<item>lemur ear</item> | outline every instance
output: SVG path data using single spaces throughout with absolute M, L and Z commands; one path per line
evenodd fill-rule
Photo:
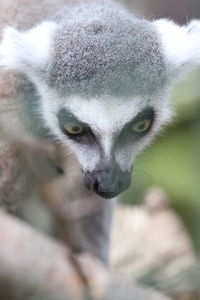
M 30 71 L 34 69 L 42 69 L 45 65 L 48 59 L 53 33 L 56 28 L 56 24 L 53 22 L 45 22 L 29 30 L 24 32 L 20 32 L 13 28 L 9 27 L 6 28 L 3 33 L 3 37 L 2 41 L 0 45 L 0 65 L 5 67 L 8 69 L 15 69 L 19 70 L 23 72 Z
M 200 65 L 200 21 L 196 20 L 191 21 L 188 25 L 184 26 L 180 26 L 169 20 L 161 19 L 154 22 L 156 28 L 160 35 L 162 45 L 167 62 L 168 71 L 170 72 L 170 75 L 183 75 L 188 72 L 195 68 L 196 66 Z

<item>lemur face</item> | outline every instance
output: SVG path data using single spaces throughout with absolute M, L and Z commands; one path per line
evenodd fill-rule
M 123 98 L 118 99 L 107 96 L 96 98 L 86 98 L 75 96 L 65 99 L 65 97 L 61 98 L 55 103 L 55 96 L 52 91 L 48 93 L 46 88 L 41 94 L 43 94 L 42 107 L 45 122 L 52 132 L 62 143 L 66 144 L 77 157 L 80 163 L 86 186 L 104 198 L 112 198 L 128 188 L 131 182 L 131 176 L 134 160 L 137 155 L 152 139 L 159 130 L 162 124 L 169 120 L 171 113 L 165 98 L 160 95 L 154 95 L 153 100 L 147 97 Z M 52 105 L 48 104 L 52 101 Z
M 45 22 L 26 32 L 21 33 L 11 27 L 5 30 L 0 48 L 0 65 L 25 73 L 34 84 L 40 96 L 40 105 L 38 109 L 45 125 L 56 138 L 68 145 L 78 158 L 83 172 L 86 186 L 105 198 L 111 198 L 122 192 L 129 186 L 132 167 L 136 156 L 151 140 L 163 124 L 170 119 L 170 109 L 167 99 L 167 95 L 172 83 L 191 69 L 200 64 L 200 21 L 193 21 L 189 25 L 181 27 L 168 20 L 146 21 L 136 17 L 112 1 L 92 2 L 88 4 L 80 4 L 64 11 L 53 22 Z

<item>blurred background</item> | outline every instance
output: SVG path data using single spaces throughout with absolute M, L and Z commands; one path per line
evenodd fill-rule
M 141 203 L 146 188 L 150 186 L 160 186 L 167 192 L 173 206 L 177 213 L 181 216 L 191 235 L 197 251 L 200 255 L 200 154 L 200 69 L 191 74 L 188 78 L 175 87 L 172 94 L 172 103 L 177 113 L 171 125 L 164 129 L 163 132 L 149 148 L 143 152 L 137 160 L 135 167 L 132 186 L 128 191 L 123 194 L 122 201 L 126 203 Z M 129 7 L 139 14 L 144 15 L 149 19 L 156 18 L 169 18 L 174 20 L 181 25 L 187 23 L 193 18 L 200 18 L 200 0 L 170 0 L 166 1 L 154 0 L 121 0 Z

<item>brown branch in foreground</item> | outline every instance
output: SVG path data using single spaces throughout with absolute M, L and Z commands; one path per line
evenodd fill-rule
M 130 300 L 134 299 L 141 300 L 167 300 L 167 298 L 152 291 L 136 286 L 129 280 L 111 275 L 108 272 L 102 264 L 90 255 L 84 254 L 78 257 L 74 257 L 68 248 L 48 237 L 34 230 L 27 224 L 11 216 L 0 210 L 0 300 L 51 300 L 90 299 L 92 294 L 94 299 L 125 300 Z

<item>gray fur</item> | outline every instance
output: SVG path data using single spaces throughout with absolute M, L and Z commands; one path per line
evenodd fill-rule
M 99 4 L 84 4 L 77 9 L 77 6 L 70 8 L 70 13 L 68 13 L 69 9 L 62 14 L 59 27 L 55 35 L 50 63 L 46 71 L 46 80 L 50 86 L 60 92 L 61 95 L 75 93 L 93 96 L 94 95 L 110 94 L 116 96 L 126 95 L 127 96 L 133 95 L 150 94 L 155 91 L 155 86 L 158 90 L 163 86 L 166 80 L 165 64 L 157 36 L 153 28 L 152 23 L 138 18 L 128 12 L 123 8 L 109 1 L 104 1 Z

